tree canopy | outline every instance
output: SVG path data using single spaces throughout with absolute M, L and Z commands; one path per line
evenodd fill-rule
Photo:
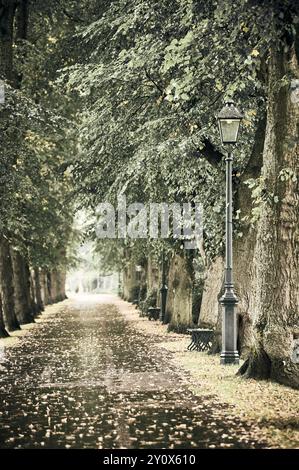
M 95 207 L 99 201 L 108 200 L 115 202 L 117 194 L 125 193 L 129 199 L 141 201 L 181 201 L 193 199 L 204 203 L 205 215 L 206 249 L 212 256 L 223 248 L 223 229 L 222 216 L 224 204 L 224 163 L 215 116 L 225 99 L 232 98 L 245 113 L 240 143 L 235 151 L 235 164 L 240 174 L 245 170 L 252 152 L 258 123 L 264 115 L 267 54 L 271 45 L 285 36 L 293 34 L 299 17 L 290 14 L 291 2 L 256 2 L 241 0 L 233 3 L 220 1 L 177 1 L 137 2 L 117 1 L 104 5 L 96 20 L 78 27 L 76 38 L 83 52 L 77 63 L 66 70 L 68 88 L 81 96 L 83 109 L 80 128 L 80 149 L 73 172 L 80 200 L 89 207 Z M 274 22 L 281 23 L 275 29 Z

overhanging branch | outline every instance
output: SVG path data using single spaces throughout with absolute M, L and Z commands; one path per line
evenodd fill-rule
M 214 145 L 207 139 L 204 139 L 203 143 L 204 147 L 201 149 L 197 151 L 197 155 L 200 156 L 204 157 L 212 166 L 218 166 L 221 161 L 224 157 L 223 153 L 216 149 Z

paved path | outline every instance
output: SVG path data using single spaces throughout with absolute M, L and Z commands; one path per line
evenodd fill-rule
M 108 296 L 91 296 L 67 301 L 60 306 L 55 313 L 49 315 L 23 338 L 18 346 L 0 351 L 0 448 L 13 448 L 152 448 L 260 447 L 250 436 L 250 430 L 247 425 L 231 417 L 227 408 L 214 403 L 212 399 L 195 398 L 188 389 L 184 373 L 177 371 L 165 355 L 161 358 L 161 349 L 156 348 L 155 339 L 137 332 L 132 322 L 128 322 L 113 303 L 114 299 Z

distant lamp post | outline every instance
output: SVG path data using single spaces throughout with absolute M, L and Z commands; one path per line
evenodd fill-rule
M 226 158 L 226 243 L 225 266 L 225 291 L 220 301 L 224 308 L 222 324 L 222 350 L 220 358 L 221 364 L 239 364 L 239 356 L 237 348 L 237 322 L 235 308 L 238 300 L 234 292 L 233 275 L 233 256 L 232 233 L 232 165 L 233 157 L 231 151 L 229 151 Z M 243 117 L 239 110 L 235 107 L 233 102 L 228 101 L 219 113 L 217 117 L 221 139 L 223 144 L 236 144 L 238 137 L 240 124 Z
M 138 305 L 140 304 L 141 296 L 141 280 L 142 266 L 140 265 L 136 265 L 135 267 L 136 275 L 136 279 L 139 283 L 138 290 L 138 295 L 136 300 L 136 304 Z
M 166 284 L 165 259 L 164 250 L 163 248 L 162 255 L 162 285 L 160 290 L 161 296 L 161 300 L 160 317 L 160 321 L 165 324 L 166 314 L 166 305 L 168 288 Z
M 141 267 L 140 264 L 138 264 L 135 266 L 136 276 L 137 280 L 140 281 L 142 269 L 142 265 Z
M 119 271 L 118 274 L 118 296 L 121 297 L 122 297 L 122 284 L 121 275 L 121 271 Z

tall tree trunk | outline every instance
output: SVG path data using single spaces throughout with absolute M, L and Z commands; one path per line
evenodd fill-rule
M 185 332 L 188 327 L 192 326 L 192 278 L 188 266 L 188 262 L 186 258 L 175 253 L 174 254 L 170 261 L 168 276 L 168 292 L 166 308 L 166 317 L 165 321 L 169 323 L 169 329 L 179 332 Z M 161 287 L 161 281 L 158 286 Z
M 35 297 L 34 281 L 32 275 L 30 268 L 29 263 L 26 263 L 25 266 L 25 270 L 26 276 L 28 280 L 29 292 L 29 300 L 31 308 L 31 311 L 34 317 L 36 316 L 37 312 L 37 307 Z
M 5 323 L 9 331 L 13 331 L 21 328 L 20 327 L 15 313 L 14 296 L 13 273 L 12 261 L 11 260 L 9 244 L 5 237 L 1 236 L 0 241 L 0 286 L 2 301 L 2 305 L 4 316 Z
M 55 269 L 53 271 L 52 269 L 50 273 L 51 287 L 51 295 L 52 303 L 55 303 L 57 300 L 57 273 Z
M 250 300 L 254 289 L 253 285 L 253 262 L 256 239 L 256 228 L 251 226 L 250 222 L 243 221 L 239 228 L 242 233 L 242 238 L 235 237 L 233 249 L 234 249 L 234 268 L 235 291 L 239 301 L 237 305 L 238 323 L 238 350 L 243 358 L 248 356 L 252 341 L 252 324 L 253 314 L 250 309 Z M 240 179 L 235 179 L 236 194 L 234 203 L 235 211 L 240 210 L 240 218 L 242 219 L 251 216 L 252 204 L 251 190 L 246 183 L 249 179 L 257 180 L 261 173 L 262 159 L 265 137 L 266 121 L 265 116 L 261 116 L 255 136 L 255 143 L 248 163 Z
M 13 71 L 13 31 L 14 19 L 17 1 L 13 0 L 0 0 L 0 78 L 4 78 L 11 82 L 15 81 L 14 80 Z
M 250 377 L 271 378 L 285 384 L 299 388 L 299 362 L 298 354 L 299 320 L 298 316 L 299 302 L 299 198 L 298 158 L 299 150 L 298 138 L 299 120 L 299 99 L 292 87 L 282 86 L 281 79 L 286 76 L 299 80 L 298 59 L 293 48 L 290 53 L 284 50 L 272 49 L 269 62 L 267 124 L 263 160 L 262 177 L 264 197 L 257 229 L 257 240 L 254 259 L 254 280 L 255 294 L 252 300 L 250 309 L 254 314 L 254 341 L 252 353 L 240 372 Z
M 24 275 L 25 281 L 24 288 L 26 295 L 27 303 L 32 317 L 34 318 L 35 312 L 35 306 L 33 302 L 32 295 L 32 286 L 30 269 L 29 264 L 27 260 L 24 260 L 23 271 L 24 269 Z
M 124 300 L 133 301 L 138 298 L 139 284 L 136 278 L 136 267 L 135 263 L 131 259 L 130 249 L 125 249 L 124 254 L 126 260 L 126 264 L 123 273 L 124 296 Z
M 42 294 L 41 289 L 42 291 L 41 284 L 40 275 L 40 271 L 38 267 L 35 267 L 34 270 L 34 277 L 35 289 L 36 299 L 37 309 L 39 313 L 43 311 L 44 310 L 44 306 L 42 298 Z
M 20 0 L 17 2 L 16 17 L 16 30 L 15 35 L 17 42 L 21 42 L 27 39 L 28 26 L 29 6 L 29 0 Z M 23 74 L 21 73 L 16 76 L 15 83 L 16 87 L 21 88 L 22 78 L 23 80 Z M 24 65 L 26 58 L 26 49 L 23 49 L 21 57 L 19 57 L 19 61 L 20 65 Z
M 15 309 L 16 315 L 20 324 L 24 324 L 29 323 L 34 321 L 31 308 L 30 297 L 28 293 L 28 281 L 26 278 L 25 266 L 25 262 L 24 258 L 21 253 L 13 249 L 11 254 L 12 258 L 14 275 L 14 283 L 15 305 Z
M 61 300 L 60 295 L 60 273 L 59 271 L 55 269 L 53 273 L 54 274 L 55 286 L 55 302 L 59 302 Z M 90 292 L 90 289 L 89 290 Z
M 218 256 L 213 261 L 208 267 L 206 271 L 206 275 L 204 285 L 203 296 L 201 305 L 200 309 L 199 322 L 199 326 L 203 328 L 209 328 L 216 326 L 218 317 L 221 316 L 221 308 L 219 303 L 219 299 L 222 293 L 222 289 L 224 280 L 224 264 L 222 256 Z
M 203 294 L 198 323 L 201 328 L 213 328 L 215 332 L 212 347 L 210 353 L 213 354 L 218 354 L 221 350 L 221 344 L 222 312 L 222 308 L 219 301 L 223 293 L 224 279 L 224 262 L 223 257 L 219 255 L 212 262 L 209 266 L 206 273 L 206 278 L 204 284 Z
M 1 294 L 0 296 L 0 338 L 4 338 L 9 336 L 9 333 L 7 332 L 5 327 L 3 314 L 2 303 Z
M 66 278 L 66 273 L 64 270 L 60 270 L 59 273 L 59 298 L 61 302 L 67 298 L 65 290 Z
M 48 305 L 49 303 L 49 294 L 47 276 L 47 271 L 44 269 L 42 269 L 41 274 L 41 288 L 42 298 L 44 306 Z
M 29 0 L 19 0 L 17 4 L 16 19 L 16 38 L 22 40 L 27 39 L 28 24 L 29 8 Z
M 46 271 L 46 285 L 48 296 L 48 304 L 52 304 L 54 303 L 53 292 L 52 274 L 48 271 Z

